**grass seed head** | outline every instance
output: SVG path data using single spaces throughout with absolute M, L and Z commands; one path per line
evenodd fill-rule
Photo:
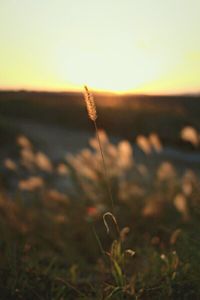
M 87 86 L 84 86 L 85 91 L 84 96 L 85 101 L 86 105 L 89 118 L 93 121 L 95 121 L 97 119 L 97 115 L 95 102 L 92 94 L 89 90 Z

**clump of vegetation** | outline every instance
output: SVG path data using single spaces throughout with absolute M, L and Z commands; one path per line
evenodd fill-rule
M 96 137 L 89 141 L 90 147 L 77 154 L 69 155 L 61 161 L 54 162 L 44 153 L 37 150 L 25 136 L 17 137 L 18 155 L 13 158 L 4 158 L 1 179 L 0 210 L 0 291 L 1 299 L 99 299 L 191 299 L 200 299 L 200 257 L 198 233 L 200 229 L 200 195 L 199 174 L 193 169 L 180 169 L 173 163 L 162 158 L 163 145 L 157 134 L 153 133 L 147 137 L 141 135 L 137 137 L 136 142 L 143 156 L 141 161 L 135 161 L 133 147 L 128 141 L 122 141 L 115 145 L 110 142 L 105 132 L 98 130 L 96 123 L 97 114 L 94 101 L 90 92 L 86 89 L 86 100 L 89 115 L 95 126 Z M 194 143 L 196 148 L 199 142 L 197 132 L 187 128 L 181 134 L 182 138 Z

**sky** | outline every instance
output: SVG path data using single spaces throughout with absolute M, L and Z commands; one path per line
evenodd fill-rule
M 0 0 L 0 88 L 8 89 L 55 90 L 78 90 L 85 84 L 94 89 L 118 92 L 127 92 L 153 94 L 192 93 L 200 92 L 200 0 L 49 0 Z

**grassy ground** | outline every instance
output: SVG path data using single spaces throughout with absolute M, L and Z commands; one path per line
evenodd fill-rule
M 200 229 L 200 190 L 198 173 L 185 169 L 181 171 L 168 162 L 155 160 L 156 153 L 152 145 L 150 153 L 146 152 L 146 158 L 143 164 L 134 161 L 133 148 L 126 140 L 114 146 L 110 143 L 105 134 L 101 132 L 101 139 L 109 174 L 109 178 L 115 205 L 113 215 L 108 213 L 111 209 L 105 186 L 100 154 L 95 138 L 90 141 L 91 149 L 85 149 L 76 155 L 71 155 L 60 165 L 56 165 L 47 157 L 38 154 L 38 150 L 25 138 L 18 138 L 18 160 L 4 161 L 4 167 L 1 176 L 0 215 L 0 291 L 1 299 L 133 299 L 200 299 L 200 241 L 198 233 Z M 55 186 L 55 180 L 65 181 L 67 188 L 64 193 Z
M 198 100 L 175 97 L 169 101 L 163 98 L 155 99 L 149 103 L 150 98 L 140 97 L 140 100 L 127 97 L 124 106 L 120 107 L 122 99 L 112 100 L 109 107 L 105 106 L 97 96 L 97 100 L 100 122 L 108 131 L 129 140 L 121 140 L 118 144 L 112 145 L 104 132 L 99 133 L 108 171 L 109 182 L 114 200 L 114 211 L 111 210 L 111 204 L 107 193 L 101 157 L 96 138 L 89 140 L 90 148 L 83 149 L 77 154 L 72 154 L 58 161 L 53 161 L 38 149 L 38 144 L 32 144 L 25 136 L 18 136 L 16 145 L 15 140 L 18 133 L 7 120 L 11 118 L 26 118 L 42 122 L 86 129 L 90 126 L 83 106 L 78 96 L 61 94 L 40 94 L 20 92 L 21 93 L 1 93 L 1 111 L 0 131 L 2 143 L 13 147 L 10 156 L 3 156 L 0 167 L 0 299 L 46 300 L 83 299 L 95 300 L 150 299 L 200 299 L 200 240 L 199 236 L 200 224 L 200 191 L 198 166 L 193 169 L 186 164 L 178 165 L 161 159 L 160 153 L 163 147 L 162 142 L 193 150 L 198 155 L 199 149 L 198 131 L 193 131 L 191 140 L 194 144 L 182 142 L 179 131 L 186 125 L 192 125 L 199 131 Z M 138 145 L 144 160 L 136 161 L 134 154 L 135 150 L 130 142 L 134 140 Z M 160 134 L 162 141 L 155 134 L 151 136 L 153 130 Z

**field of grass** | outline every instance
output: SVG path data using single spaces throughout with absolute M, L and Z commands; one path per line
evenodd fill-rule
M 124 96 L 109 94 L 104 95 L 100 94 L 95 94 L 95 100 L 97 104 L 99 118 L 98 122 L 100 128 L 104 129 L 109 135 L 113 135 L 133 141 L 138 134 L 148 134 L 154 131 L 162 138 L 163 143 L 180 144 L 179 133 L 183 126 L 190 125 L 200 131 L 200 122 L 199 118 L 200 104 L 200 96 L 136 96 L 128 95 Z M 6 117 L 10 117 L 16 119 L 23 119 L 34 120 L 48 124 L 55 124 L 73 129 L 83 129 L 92 131 L 91 124 L 88 122 L 82 97 L 80 93 L 50 93 L 28 92 L 24 91 L 18 92 L 6 92 L 0 91 L 0 116 L 6 124 Z M 0 134 L 1 130 L 1 120 L 0 127 Z
M 55 104 L 61 100 L 38 94 L 29 102 L 20 94 L 8 94 L 1 96 L 0 123 L 3 144 L 9 145 L 9 151 L 0 158 L 0 299 L 33 299 L 56 300 L 87 299 L 91 300 L 154 299 L 200 299 L 200 177 L 198 165 L 191 166 L 186 163 L 180 166 L 163 158 L 162 153 L 168 144 L 198 155 L 200 148 L 198 110 L 199 99 L 195 99 L 191 102 L 181 98 L 174 103 L 173 110 L 168 100 L 153 99 L 135 100 L 135 105 L 128 99 L 126 107 L 114 104 L 107 107 L 97 98 L 100 127 L 106 130 L 99 133 L 107 170 L 108 180 L 114 203 L 112 208 L 107 189 L 99 144 L 84 107 L 78 99 L 75 105 L 72 100 L 67 105 L 64 94 L 59 96 L 63 99 L 63 107 Z M 27 119 L 79 129 L 83 128 L 93 130 L 93 135 L 87 148 L 80 149 L 79 153 L 71 153 L 55 161 L 40 149 L 40 145 L 8 126 L 10 118 Z M 119 137 L 119 142 L 112 143 L 107 132 Z M 141 159 L 137 160 L 135 154 L 136 148 L 141 154 Z

